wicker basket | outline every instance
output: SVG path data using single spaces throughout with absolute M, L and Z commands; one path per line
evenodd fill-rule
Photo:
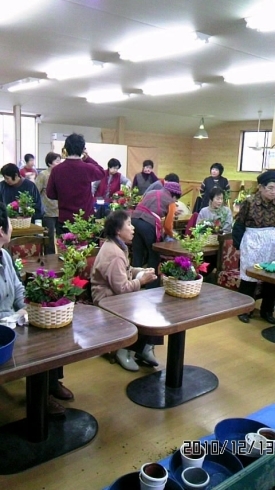
M 22 228 L 29 228 L 31 224 L 31 217 L 22 218 L 18 217 L 20 218 L 11 218 L 10 220 L 13 228 L 17 228 L 15 229 Z
M 54 307 L 43 307 L 40 305 L 35 303 L 31 303 L 27 304 L 28 318 L 30 324 L 37 327 L 47 329 L 54 329 L 63 327 L 71 323 L 73 318 L 74 302 L 71 302 L 65 305 Z
M 217 234 L 213 234 L 207 237 L 205 246 L 219 245 L 218 244 L 218 236 Z
M 198 279 L 191 281 L 184 281 L 178 280 L 173 277 L 163 275 L 163 285 L 166 293 L 172 296 L 183 298 L 192 298 L 198 296 L 201 290 L 203 278 L 200 274 Z

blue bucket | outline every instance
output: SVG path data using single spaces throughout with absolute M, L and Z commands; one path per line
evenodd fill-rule
M 3 325 L 0 325 L 0 365 L 3 364 L 9 360 L 12 356 L 14 344 L 16 336 L 15 331 L 8 327 Z

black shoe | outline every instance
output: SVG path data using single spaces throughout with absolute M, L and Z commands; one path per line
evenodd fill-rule
M 264 312 L 260 312 L 260 314 L 261 318 L 268 322 L 269 323 L 275 325 L 275 319 L 272 314 L 273 313 Z
M 250 323 L 250 318 L 249 314 L 245 313 L 244 314 L 238 315 L 239 320 L 244 323 Z

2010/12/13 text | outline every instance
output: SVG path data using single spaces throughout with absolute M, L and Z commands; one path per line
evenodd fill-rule
M 251 454 L 253 449 L 255 446 L 255 440 L 249 446 L 245 440 L 225 440 L 222 444 L 219 440 L 215 440 L 203 441 L 195 440 L 193 441 L 184 441 L 184 445 L 186 453 L 190 452 L 195 456 L 201 455 L 201 446 L 203 446 L 206 455 L 217 455 L 224 454 L 225 450 L 227 449 L 235 455 L 247 455 Z M 259 441 L 259 455 L 271 455 L 275 454 L 275 448 L 274 441 L 268 440 L 263 444 L 263 441 Z

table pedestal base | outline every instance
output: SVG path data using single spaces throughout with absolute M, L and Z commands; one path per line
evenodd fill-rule
M 216 389 L 218 385 L 218 378 L 211 372 L 200 367 L 184 365 L 183 378 L 182 386 L 178 388 L 171 388 L 165 385 L 166 370 L 156 372 L 150 375 L 136 379 L 127 386 L 127 394 L 130 399 L 137 404 L 151 408 L 169 408 L 177 406 L 197 397 Z
M 48 426 L 48 438 L 44 441 L 36 443 L 29 442 L 27 439 L 27 425 L 25 419 L 8 424 L 0 428 L 0 474 L 4 475 L 17 473 L 52 459 L 73 450 L 86 444 L 94 438 L 98 429 L 98 425 L 96 419 L 91 415 L 84 411 L 73 409 L 66 409 L 65 415 L 61 417 L 49 417 Z
M 273 326 L 265 329 L 261 332 L 263 337 L 267 340 L 271 342 L 275 343 L 275 326 Z

